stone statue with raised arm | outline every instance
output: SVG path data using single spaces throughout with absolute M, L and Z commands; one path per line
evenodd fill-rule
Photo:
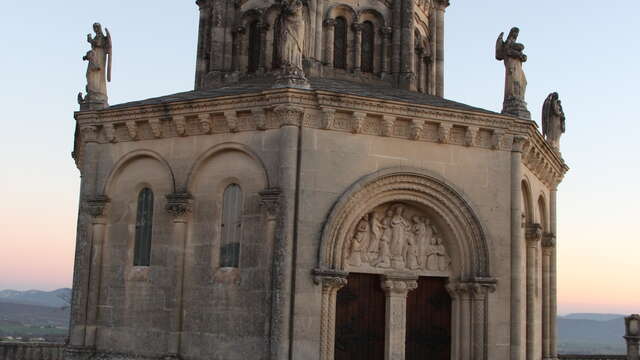
M 88 62 L 86 74 L 86 95 L 83 99 L 81 92 L 78 96 L 78 100 L 82 110 L 87 110 L 100 109 L 108 106 L 107 85 L 107 81 L 111 81 L 112 49 L 112 42 L 109 30 L 105 28 L 106 34 L 102 32 L 102 26 L 98 23 L 93 23 L 93 29 L 96 36 L 87 35 L 87 41 L 91 44 L 91 48 L 82 59 Z
M 281 4 L 281 14 L 278 20 L 278 26 L 279 32 L 277 35 L 281 45 L 280 47 L 281 51 L 280 57 L 281 63 L 280 75 L 278 77 L 278 86 L 308 87 L 308 82 L 305 76 L 303 68 L 303 51 L 305 44 L 305 34 L 304 5 L 301 0 L 283 0 Z
M 520 43 L 516 42 L 519 34 L 519 29 L 514 26 L 511 30 L 506 40 L 504 40 L 504 33 L 500 34 L 496 42 L 496 59 L 504 62 L 506 71 L 505 84 L 504 100 L 502 113 L 525 119 L 532 119 L 525 100 L 525 94 L 527 85 L 527 81 L 522 66 L 523 63 L 527 61 L 527 56 L 523 53 L 524 45 Z
M 558 152 L 560 148 L 560 139 L 565 130 L 565 115 L 557 92 L 552 92 L 546 99 L 543 106 L 542 115 L 542 126 L 543 134 L 551 146 Z

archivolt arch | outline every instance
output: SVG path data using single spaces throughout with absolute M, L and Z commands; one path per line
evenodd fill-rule
M 319 269 L 344 271 L 345 267 L 343 253 L 345 245 L 357 222 L 370 210 L 385 203 L 398 202 L 405 202 L 428 208 L 439 216 L 451 233 L 459 259 L 459 266 L 454 275 L 464 280 L 490 277 L 490 266 L 489 249 L 484 230 L 472 207 L 462 194 L 436 175 L 421 169 L 406 167 L 399 167 L 382 170 L 364 177 L 347 190 L 332 209 L 323 230 L 319 254 Z
M 197 158 L 190 170 L 187 176 L 186 185 L 187 190 L 191 189 L 193 185 L 194 179 L 199 170 L 206 161 L 211 157 L 219 153 L 226 151 L 238 151 L 250 157 L 260 168 L 264 182 L 269 188 L 271 183 L 265 166 L 261 158 L 248 147 L 242 144 L 229 142 L 216 145 L 206 151 Z
M 167 161 L 159 153 L 149 150 L 135 150 L 128 153 L 121 157 L 112 168 L 103 185 L 102 186 L 102 194 L 109 194 L 114 180 L 120 172 L 127 164 L 136 159 L 145 157 L 155 159 L 166 168 L 171 180 L 171 189 L 175 192 L 176 188 L 174 175 L 171 167 Z

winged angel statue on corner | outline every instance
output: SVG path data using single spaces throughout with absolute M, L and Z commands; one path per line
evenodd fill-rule
M 559 151 L 560 143 L 560 139 L 565 130 L 565 116 L 559 96 L 558 92 L 554 92 L 549 95 L 544 102 L 542 114 L 542 126 L 543 134 L 552 147 L 557 151 Z
M 514 102 L 519 103 L 525 103 L 525 95 L 527 83 L 526 77 L 522 68 L 522 64 L 527 61 L 527 56 L 523 53 L 525 46 L 517 41 L 519 33 L 519 28 L 513 27 L 510 31 L 505 41 L 504 38 L 504 32 L 500 34 L 496 42 L 496 59 L 505 63 L 506 76 L 505 81 L 505 104 Z
M 91 44 L 91 48 L 82 59 L 88 62 L 86 75 L 87 83 L 86 88 L 87 96 L 83 99 L 80 93 L 78 99 L 81 105 L 84 103 L 98 103 L 107 104 L 107 88 L 106 83 L 111 81 L 112 55 L 112 40 L 109 30 L 105 28 L 106 34 L 102 32 L 102 27 L 100 23 L 93 23 L 93 29 L 96 36 L 87 35 L 87 41 Z

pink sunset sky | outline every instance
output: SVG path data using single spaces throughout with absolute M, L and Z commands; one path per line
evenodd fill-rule
M 640 200 L 637 136 L 640 130 L 637 114 L 640 46 L 634 36 L 638 33 L 634 16 L 640 11 L 640 3 L 585 0 L 519 2 L 516 7 L 511 0 L 453 1 L 447 13 L 446 98 L 499 112 L 501 106 L 505 68 L 492 57 L 496 35 L 517 24 L 521 29 L 520 39 L 526 46 L 529 108 L 538 122 L 543 100 L 549 92 L 559 91 L 567 117 L 567 132 L 562 140 L 562 154 L 571 168 L 558 192 L 559 312 L 600 312 L 623 313 L 640 312 L 640 239 L 637 228 Z M 85 65 L 81 59 L 88 48 L 86 36 L 95 20 L 110 28 L 114 38 L 114 79 L 109 88 L 112 104 L 193 89 L 198 13 L 193 2 L 124 1 L 120 0 L 98 3 L 73 0 L 61 4 L 42 1 L 16 1 L 5 4 L 0 29 L 0 46 L 9 50 L 0 60 L 0 101 L 3 110 L 0 149 L 3 164 L 0 174 L 0 220 L 0 289 L 53 289 L 71 286 L 75 241 L 76 217 L 80 176 L 71 158 L 77 93 L 84 88 Z

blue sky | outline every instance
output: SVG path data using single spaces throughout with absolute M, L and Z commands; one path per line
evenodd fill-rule
M 493 58 L 496 35 L 515 26 L 521 27 L 520 39 L 530 60 L 524 65 L 528 80 L 527 102 L 535 119 L 539 121 L 542 103 L 549 92 L 559 91 L 567 117 L 567 133 L 562 140 L 562 152 L 571 169 L 559 190 L 560 311 L 600 311 L 637 312 L 640 307 L 640 261 L 640 237 L 635 227 L 640 209 L 637 134 L 640 130 L 634 106 L 640 101 L 636 88 L 640 79 L 638 33 L 640 2 L 629 0 L 595 1 L 453 0 L 446 17 L 446 98 L 497 111 L 501 109 L 505 68 Z M 114 71 L 108 94 L 112 104 L 189 90 L 193 87 L 198 14 L 194 1 L 113 0 L 100 2 L 69 0 L 64 2 L 4 0 L 0 17 L 0 103 L 2 110 L 0 196 L 3 200 L 0 210 L 0 288 L 54 288 L 70 285 L 80 175 L 71 158 L 77 92 L 84 88 L 86 36 L 95 20 L 109 28 L 114 38 Z

